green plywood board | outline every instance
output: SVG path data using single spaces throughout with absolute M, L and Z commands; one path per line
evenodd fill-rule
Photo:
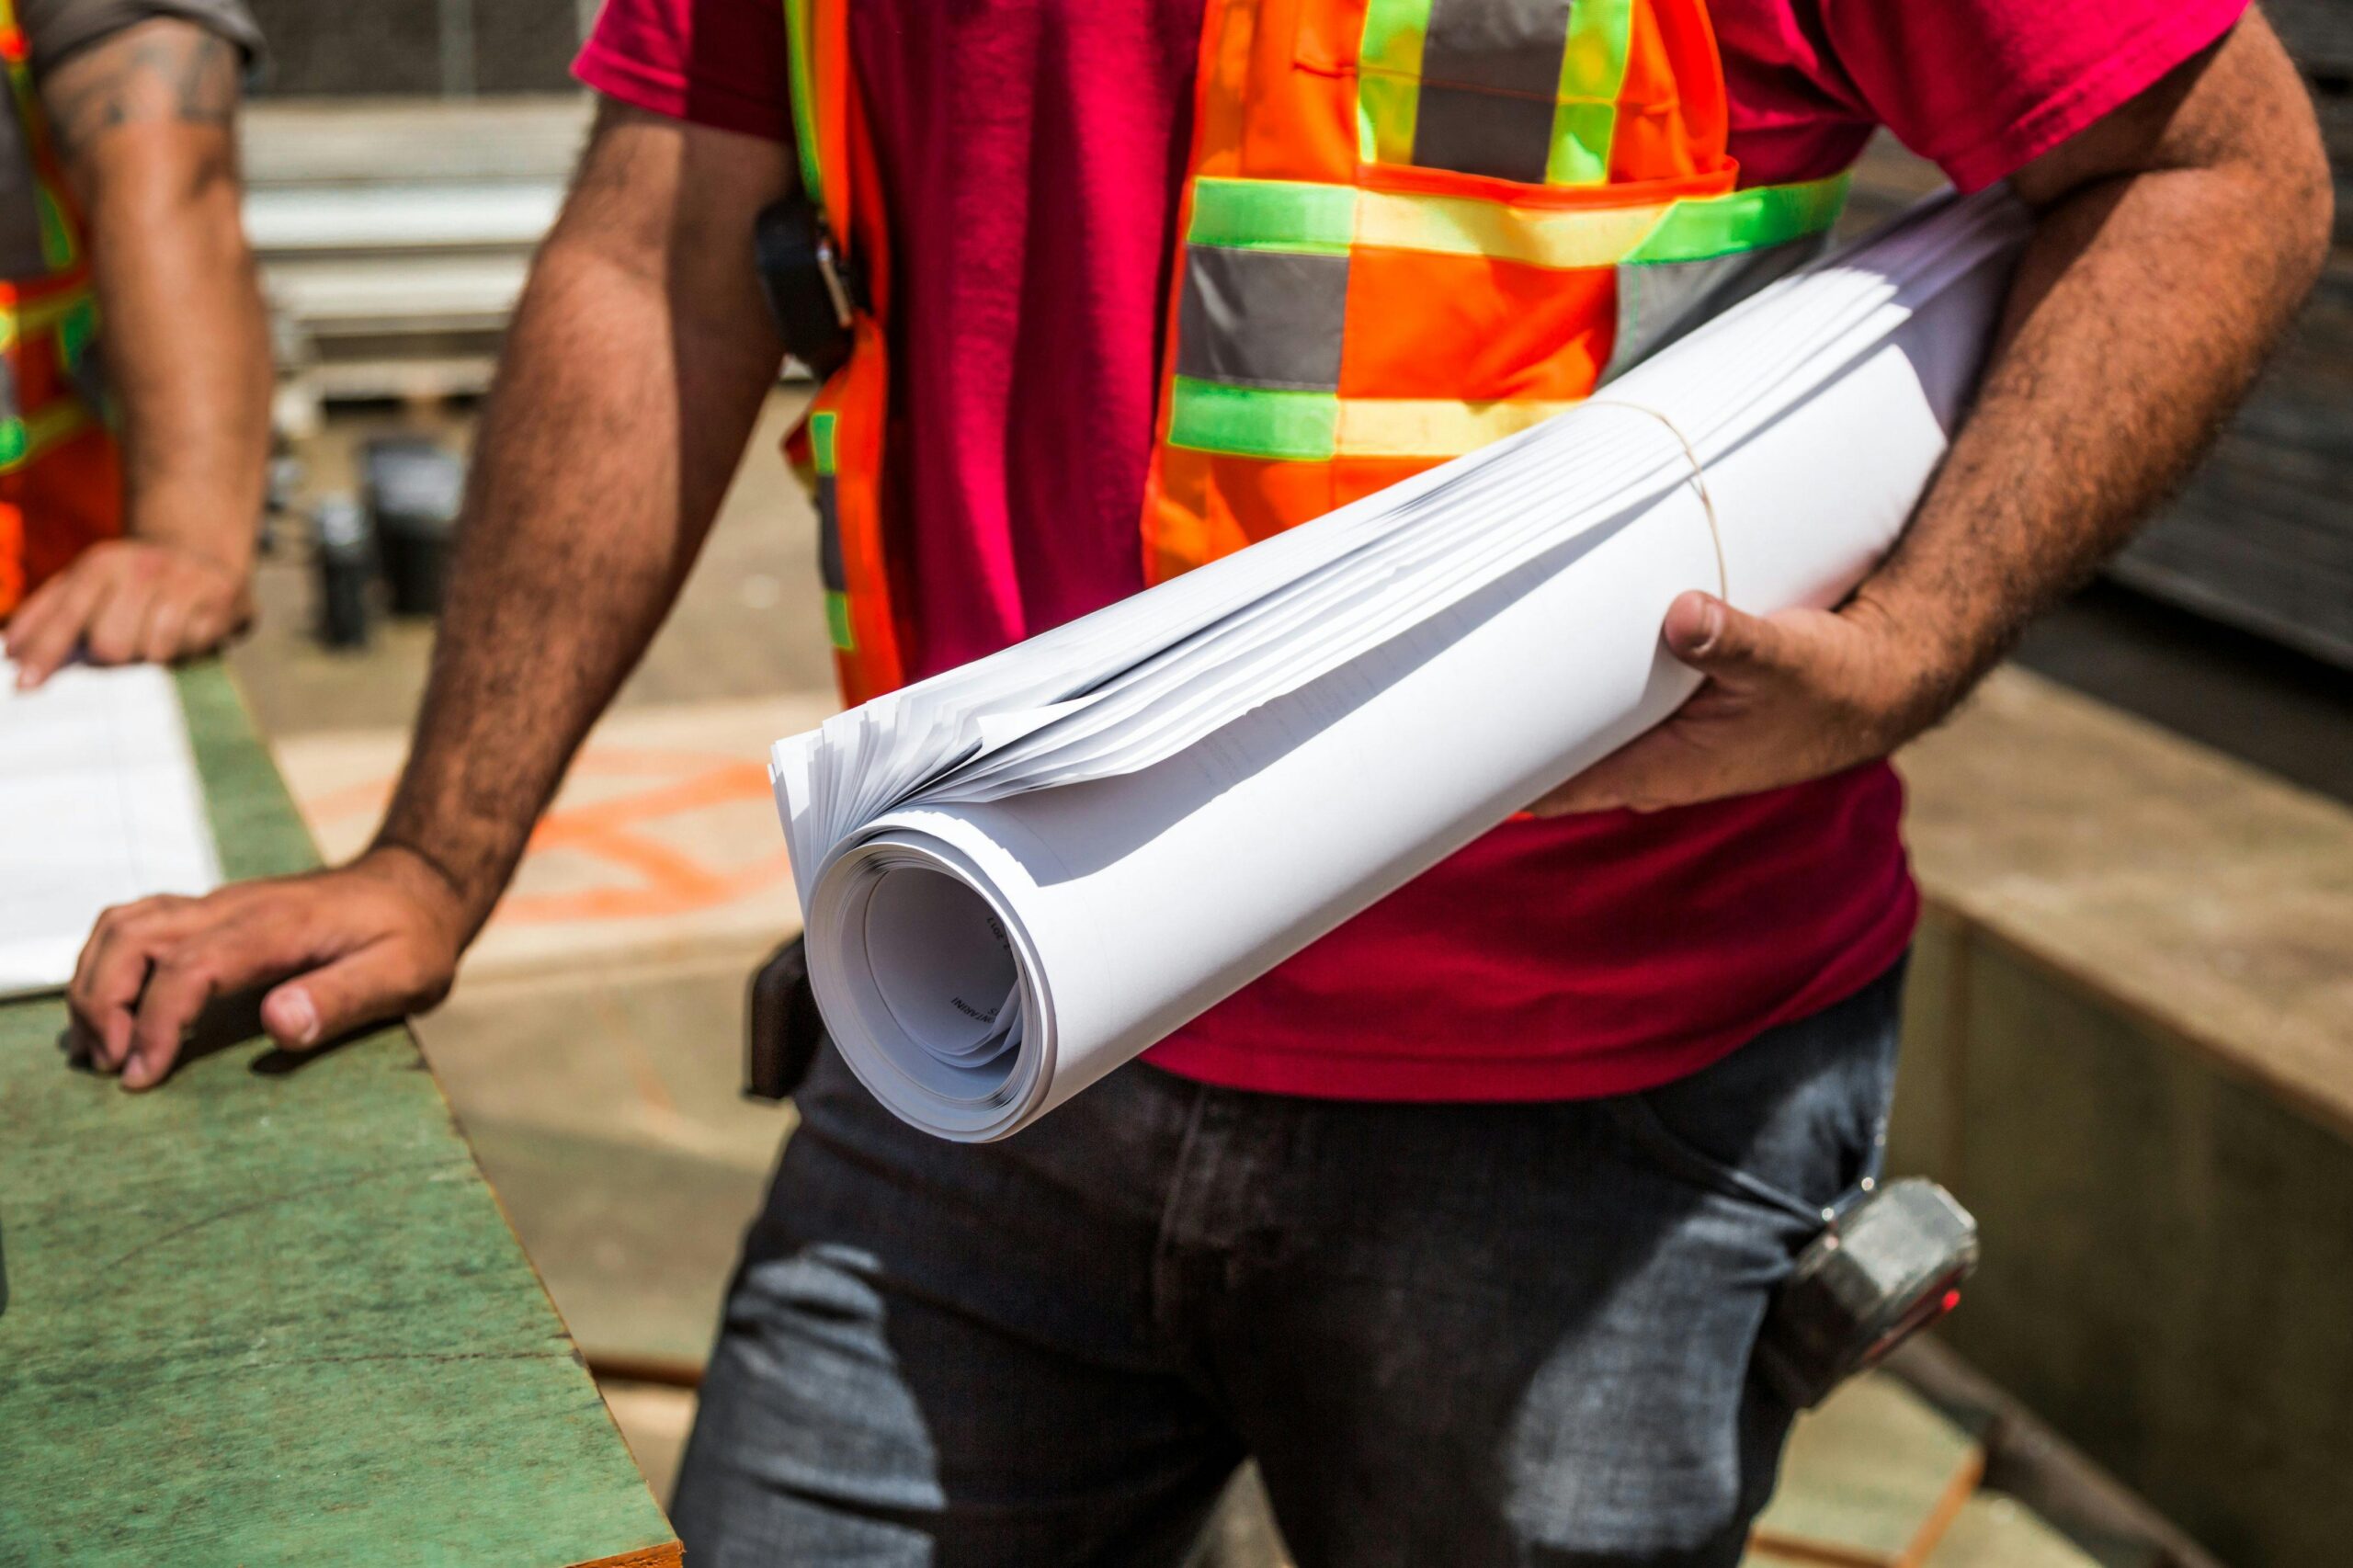
M 570 1564 L 612 1559 L 674 1561 L 673 1539 L 404 1029 L 386 1029 L 300 1063 L 251 1039 L 196 1057 L 162 1091 L 136 1096 L 63 1063 L 60 998 L 0 1005 L 0 1233 L 10 1291 L 0 1315 L 0 1564 Z M 308 839 L 225 677 L 210 665 L 185 674 L 181 687 L 227 873 L 239 877 L 300 869 L 313 859 Z

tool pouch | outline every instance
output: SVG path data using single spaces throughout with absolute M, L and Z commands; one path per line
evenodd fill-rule
M 1795 1408 L 1813 1408 L 1847 1377 L 1876 1364 L 1908 1336 L 1952 1310 L 1980 1256 L 1974 1219 L 1938 1184 L 1913 1176 L 1880 1187 L 1848 1208 L 1804 1250 L 1770 1305 L 1756 1350 L 1756 1368 L 1783 1399 Z
M 756 971 L 750 982 L 746 1019 L 746 1065 L 745 1089 L 745 1097 L 773 1101 L 788 1100 L 804 1081 L 824 1038 L 824 1025 L 810 984 L 802 938 L 797 936 L 779 946 Z

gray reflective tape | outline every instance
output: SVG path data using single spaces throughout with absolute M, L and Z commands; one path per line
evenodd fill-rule
M 1438 86 L 1425 77 L 1418 97 L 1413 161 L 1415 166 L 1484 176 L 1522 183 L 1541 185 L 1546 176 L 1555 115 L 1553 101 L 1497 95 L 1484 91 Z
M 1605 384 L 1677 338 L 1813 258 L 1825 246 L 1827 235 L 1814 234 L 1760 250 L 1687 261 L 1620 265 L 1617 269 L 1617 326 L 1612 354 L 1598 381 Z
M 1558 95 L 1569 24 L 1570 0 L 1431 0 L 1420 73 L 1424 82 L 1540 99 L 1549 109 Z
M 19 117 L 0 107 L 0 277 L 21 279 L 42 277 L 51 269 L 42 244 L 38 196 L 38 178 Z
M 835 592 L 847 592 L 847 587 L 840 536 L 835 476 L 821 475 L 816 480 L 814 502 L 819 522 L 819 564 L 824 588 Z
M 1176 374 L 1199 381 L 1269 388 L 1334 392 L 1338 387 L 1348 273 L 1348 257 L 1197 245 L 1188 245 L 1176 358 Z
M 1545 180 L 1570 16 L 1570 0 L 1432 0 L 1421 65 L 1413 158 L 1414 165 L 1535 184 Z

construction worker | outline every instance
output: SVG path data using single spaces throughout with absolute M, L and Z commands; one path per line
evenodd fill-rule
M 264 494 L 271 376 L 267 323 L 241 222 L 234 124 L 243 76 L 262 43 L 244 0 L 0 0 L 0 52 L 14 111 L 0 122 L 0 619 L 18 687 L 35 687 L 77 652 L 97 664 L 174 660 L 215 648 L 251 617 L 248 580 Z
M 745 242 L 757 216 L 801 187 L 826 218 L 853 338 L 797 449 L 818 482 L 834 634 L 852 697 L 982 655 L 1547 413 L 1818 239 L 1847 165 L 1883 123 L 1970 188 L 2007 180 L 2035 220 L 1976 403 L 1900 544 L 1843 608 L 1754 618 L 1697 592 L 1668 612 L 1664 639 L 1708 684 L 1662 728 L 1301 952 L 1019 1136 L 985 1147 L 946 1143 L 898 1124 L 824 1053 L 731 1292 L 673 1511 L 695 1563 L 1178 1563 L 1236 1462 L 1252 1454 L 1302 1564 L 1733 1564 L 1769 1490 L 1792 1411 L 1751 1363 L 1768 1301 L 1822 1214 L 1874 1170 L 1915 901 L 1886 754 L 1947 711 L 2033 615 L 2083 578 L 2192 463 L 2318 272 L 2331 221 L 2328 170 L 2309 103 L 2270 28 L 2241 0 L 608 0 L 578 71 L 608 101 L 507 338 L 415 745 L 375 846 L 346 868 L 110 911 L 92 936 L 70 994 L 80 1047 L 135 1089 L 158 1084 L 207 997 L 262 984 L 265 1028 L 293 1051 L 443 994 L 574 749 L 658 626 L 702 540 L 782 354 Z

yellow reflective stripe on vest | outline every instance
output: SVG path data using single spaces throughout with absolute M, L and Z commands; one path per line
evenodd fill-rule
M 1547 420 L 1574 405 L 1575 400 L 1536 400 L 1469 403 L 1441 400 L 1342 398 L 1339 402 L 1336 445 L 1338 457 L 1448 458 L 1468 452 Z
M 1460 455 L 1540 423 L 1574 405 L 1573 400 L 1464 402 L 1438 399 L 1344 398 L 1336 393 L 1234 385 L 1177 376 L 1171 391 L 1170 446 L 1276 460 L 1328 461 L 1337 457 L 1443 458 Z
M 1595 268 L 1613 266 L 1632 253 L 1672 210 L 1669 205 L 1574 210 L 1518 208 L 1477 199 L 1363 190 L 1358 197 L 1356 222 L 1358 244 L 1407 251 L 1481 256 L 1556 269 Z
M 1844 173 L 1820 180 L 1645 206 L 1563 210 L 1520 207 L 1472 198 L 1371 190 L 1336 185 L 1203 176 L 1196 180 L 1188 243 L 1225 247 L 1336 254 L 1359 246 L 1489 257 L 1558 269 L 1697 259 L 1774 244 L 1828 230 L 1843 206 L 1850 176 Z
M 789 93 L 796 151 L 806 193 L 822 212 L 824 207 L 824 180 L 819 159 L 815 108 L 818 87 L 814 71 L 812 0 L 783 0 L 790 74 Z
M 1836 223 L 1847 199 L 1852 174 L 1842 173 L 1812 182 L 1752 187 L 1709 199 L 1677 202 L 1670 208 L 1659 224 L 1624 261 L 1635 265 L 1703 259 L 1745 251 L 1754 251 L 1825 232 Z
M 1556 186 L 1600 185 L 1608 181 L 1609 155 L 1631 46 L 1632 0 L 1576 0 L 1571 10 L 1557 92 L 1554 124 L 1544 181 Z
M 27 416 L 0 419 L 0 473 L 13 472 L 38 458 L 51 448 L 92 426 L 96 418 L 78 399 L 61 399 Z
M 1358 60 L 1359 155 L 1364 162 L 1395 165 L 1412 163 L 1424 46 L 1432 0 L 1368 0 Z
M 95 301 L 85 286 L 45 299 L 0 307 L 0 351 L 14 346 L 20 337 L 39 335 L 52 331 L 60 333 L 68 362 L 85 346 L 88 333 L 95 324 Z

